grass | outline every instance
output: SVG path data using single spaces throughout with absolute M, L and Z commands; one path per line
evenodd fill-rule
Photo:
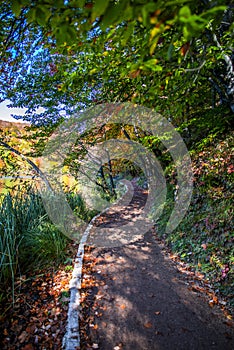
M 60 232 L 50 220 L 45 211 L 42 200 L 39 194 L 36 190 L 19 188 L 12 193 L 7 193 L 2 197 L 0 207 L 0 299 L 4 299 L 7 287 L 11 289 L 14 302 L 14 287 L 16 279 L 20 276 L 51 264 L 58 264 L 65 261 L 67 257 L 66 249 L 69 239 Z M 85 220 L 89 220 L 91 215 L 86 209 L 80 195 L 73 193 L 67 193 L 67 199 L 73 211 Z

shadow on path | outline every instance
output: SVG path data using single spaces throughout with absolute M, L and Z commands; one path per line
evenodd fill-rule
M 92 307 L 89 311 L 94 320 L 90 328 L 91 343 L 96 344 L 100 350 L 147 350 L 151 349 L 174 350 L 206 350 L 210 349 L 223 350 L 234 349 L 234 332 L 232 328 L 225 324 L 225 319 L 221 311 L 215 307 L 211 309 L 204 295 L 193 292 L 189 290 L 188 276 L 181 274 L 176 268 L 172 261 L 163 254 L 155 238 L 154 230 L 152 228 L 142 239 L 124 246 L 113 248 L 95 248 L 92 253 L 93 257 L 97 261 L 93 272 L 98 283 L 93 290 L 93 300 Z M 120 220 L 126 220 L 132 205 L 138 210 L 146 198 L 139 199 L 138 193 L 129 208 L 118 211 L 119 215 L 114 221 L 114 225 Z M 115 216 L 113 212 L 105 214 L 105 218 L 98 225 L 110 225 Z

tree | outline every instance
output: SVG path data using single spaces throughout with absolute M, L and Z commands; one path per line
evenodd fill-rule
M 31 56 L 32 46 L 23 45 L 29 65 L 6 90 L 6 95 L 12 102 L 12 106 L 23 106 L 28 108 L 25 119 L 40 125 L 44 122 L 53 122 L 63 116 L 90 105 L 106 101 L 132 101 L 161 111 L 177 125 L 186 120 L 188 114 L 202 104 L 206 106 L 215 105 L 216 101 L 210 90 L 211 84 L 216 92 L 224 91 L 225 98 L 219 99 L 223 103 L 228 103 L 232 109 L 232 88 L 231 84 L 233 75 L 231 46 L 232 32 L 231 20 L 226 27 L 221 23 L 222 18 L 232 15 L 231 4 L 228 9 L 224 1 L 203 1 L 199 3 L 182 2 L 144 1 L 78 1 L 39 1 L 17 0 L 12 3 L 13 12 L 8 18 L 8 27 L 12 29 L 12 21 L 24 32 L 30 30 L 32 44 L 40 37 L 40 48 Z M 24 66 L 21 56 L 15 56 L 18 66 Z M 34 112 L 38 106 L 44 107 L 44 112 L 39 115 Z M 220 40 L 216 39 L 221 25 L 222 29 Z M 26 29 L 22 28 L 22 17 L 27 25 Z M 14 52 L 14 36 L 10 52 Z M 9 4 L 6 0 L 2 6 L 9 8 Z M 23 37 L 18 41 L 24 43 Z
M 0 73 L 1 71 L 0 78 L 1 85 L 0 94 L 0 101 L 7 99 L 9 91 L 13 91 L 15 84 L 20 76 L 26 76 L 32 58 L 38 50 L 43 37 L 43 33 L 42 29 L 27 22 L 26 14 L 27 10 L 23 8 L 18 17 L 14 15 L 11 9 L 12 2 L 6 1 L 2 1 L 0 5 Z
M 11 99 L 11 107 L 27 107 L 24 119 L 40 127 L 45 140 L 63 119 L 81 109 L 100 103 L 107 102 L 128 101 L 152 108 L 161 113 L 177 127 L 186 128 L 193 113 L 202 110 L 218 103 L 228 104 L 232 108 L 233 71 L 232 60 L 232 6 L 226 6 L 224 1 L 203 1 L 198 3 L 151 1 L 140 0 L 130 1 L 65 1 L 40 0 L 33 2 L 26 0 L 18 0 L 11 3 L 5 0 L 2 4 L 3 22 L 2 47 L 1 54 L 9 66 L 14 68 L 12 80 L 2 65 L 7 83 L 3 88 L 2 97 Z M 158 141 L 152 140 L 152 135 L 144 135 L 143 140 L 149 147 L 159 145 Z M 43 107 L 43 112 L 38 114 L 38 107 Z M 41 151 L 45 142 L 39 142 Z
M 10 66 L 14 67 L 12 82 L 8 75 L 8 84 L 4 88 L 2 96 L 11 99 L 11 107 L 27 107 L 24 119 L 40 127 L 45 140 L 63 119 L 81 109 L 100 103 L 107 102 L 128 101 L 152 108 L 167 117 L 175 126 L 188 125 L 190 116 L 197 110 L 216 106 L 216 96 L 218 92 L 220 102 L 228 104 L 233 109 L 233 75 L 231 37 L 232 8 L 225 6 L 223 1 L 203 1 L 199 4 L 187 2 L 139 1 L 94 1 L 84 2 L 39 0 L 34 2 L 26 0 L 12 2 L 11 8 L 8 1 L 2 3 L 4 25 L 2 55 Z M 153 135 L 144 135 L 142 142 L 151 147 Z M 43 107 L 43 112 L 38 114 L 37 107 Z M 153 145 L 159 147 L 159 142 L 153 139 Z M 44 142 L 38 143 L 42 151 Z M 107 187 L 103 176 L 102 186 Z
M 34 159 L 30 157 L 31 153 L 30 151 L 33 146 L 32 137 L 30 142 L 28 141 L 29 127 L 22 125 L 16 125 L 6 122 L 2 122 L 0 125 L 0 130 L 1 134 L 0 139 L 0 151 L 1 159 L 0 166 L 1 176 L 12 177 L 15 179 L 21 178 L 21 175 L 27 175 L 33 179 L 35 177 L 39 177 L 46 185 L 47 189 L 51 190 L 50 185 L 46 177 L 40 169 L 38 165 L 38 159 Z

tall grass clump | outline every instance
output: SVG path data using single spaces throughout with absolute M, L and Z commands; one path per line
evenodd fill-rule
M 62 234 L 50 220 L 44 208 L 42 200 L 38 191 L 31 188 L 25 189 L 20 189 L 2 196 L 0 203 L 0 294 L 6 294 L 6 289 L 10 287 L 14 296 L 14 286 L 16 278 L 23 274 L 45 266 L 51 264 L 52 261 L 56 263 L 62 262 L 66 257 L 66 247 L 69 241 L 67 237 Z M 69 193 L 67 195 L 68 201 L 74 211 L 86 221 L 90 215 L 86 209 L 84 203 L 79 194 Z
M 24 241 L 25 235 L 26 233 L 36 226 L 37 219 L 44 214 L 44 209 L 40 200 L 39 196 L 32 192 L 23 192 L 18 191 L 13 194 L 7 193 L 2 200 L 0 211 L 0 253 L 1 257 L 0 264 L 0 283 L 5 285 L 8 284 L 10 278 L 13 284 L 14 282 L 14 278 L 17 272 L 19 272 L 20 249 Z

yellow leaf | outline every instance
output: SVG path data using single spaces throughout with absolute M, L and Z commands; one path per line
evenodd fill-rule
M 93 74 L 97 72 L 97 68 L 95 68 L 89 71 L 91 72 L 88 73 Z
M 151 30 L 150 35 L 151 40 L 158 34 L 160 33 L 160 28 L 159 27 L 155 27 Z

